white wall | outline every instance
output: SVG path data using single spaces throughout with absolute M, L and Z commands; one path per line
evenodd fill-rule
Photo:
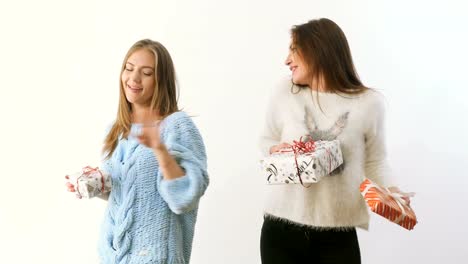
M 468 161 L 468 115 L 466 69 L 468 38 L 466 32 L 467 20 L 463 1 L 304 1 L 254 1 L 240 0 L 223 3 L 219 0 L 177 1 L 34 1 L 20 0 L 0 3 L 0 28 L 1 40 L 0 59 L 1 119 L 0 259 L 0 263 L 97 263 L 96 242 L 105 202 L 98 200 L 76 200 L 65 191 L 63 176 L 87 164 L 99 165 L 99 154 L 104 129 L 113 119 L 116 111 L 119 67 L 126 51 L 136 40 L 149 37 L 165 44 L 174 58 L 181 86 L 181 106 L 194 116 L 207 144 L 211 184 L 200 207 L 191 263 L 259 263 L 259 233 L 262 221 L 262 205 L 266 186 L 258 172 L 257 140 L 263 120 L 266 100 L 274 84 L 289 73 L 283 62 L 287 52 L 290 26 L 318 17 L 329 17 L 338 23 L 347 34 L 358 71 L 364 82 L 383 91 L 388 100 L 388 137 L 390 158 L 395 175 L 402 189 L 417 192 L 412 204 L 421 222 L 409 232 L 376 216 L 372 217 L 371 231 L 359 232 L 363 263 L 463 263 L 468 256 L 467 196 L 462 193 L 468 186 L 466 165 Z

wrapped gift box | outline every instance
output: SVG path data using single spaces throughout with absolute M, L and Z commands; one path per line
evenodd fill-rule
M 332 141 L 317 141 L 312 144 L 314 144 L 313 151 L 308 152 L 296 153 L 291 149 L 281 152 L 273 154 L 261 160 L 261 167 L 268 184 L 300 184 L 302 179 L 302 183 L 315 183 L 321 180 L 321 178 L 331 173 L 343 163 L 343 159 L 339 141 L 337 139 Z
M 360 186 L 360 191 L 369 207 L 372 211 L 401 226 L 409 230 L 413 229 L 417 222 L 416 215 L 410 206 L 401 198 L 405 194 L 393 193 L 389 190 L 381 187 L 374 183 L 369 179 L 365 179 Z
M 91 198 L 110 192 L 111 188 L 111 177 L 102 171 L 97 168 L 94 168 L 87 166 L 80 171 L 66 176 L 70 183 L 74 185 L 76 192 L 77 197 L 82 198 Z

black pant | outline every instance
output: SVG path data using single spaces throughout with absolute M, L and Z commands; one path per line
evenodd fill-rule
M 262 227 L 260 244 L 261 248 L 261 256 L 262 264 L 307 264 L 311 263 L 328 264 L 361 264 L 360 251 L 356 231 L 355 229 L 343 230 L 319 230 L 308 227 L 295 225 L 273 218 L 266 216 Z

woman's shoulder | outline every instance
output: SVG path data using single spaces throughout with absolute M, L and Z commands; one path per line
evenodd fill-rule
M 178 111 L 171 114 L 164 118 L 161 122 L 161 126 L 163 130 L 163 133 L 198 133 L 198 129 L 194 122 L 193 122 L 192 118 L 189 114 L 184 111 Z
M 203 151 L 203 140 L 201 134 L 199 130 L 193 121 L 191 116 L 187 113 L 183 111 L 177 111 L 164 118 L 161 124 L 161 130 L 162 136 L 168 148 L 171 149 L 173 148 L 175 143 L 177 144 L 189 146 L 198 146 L 199 151 Z
M 290 79 L 283 78 L 277 81 L 273 87 L 270 91 L 270 103 L 277 104 L 290 105 L 296 103 L 302 102 L 302 101 L 307 95 L 306 90 L 295 85 L 294 85 Z
M 289 94 L 290 91 L 293 84 L 292 83 L 290 79 L 285 78 L 281 78 L 275 82 L 272 90 L 273 94 Z
M 372 88 L 368 88 L 363 92 L 354 99 L 356 100 L 350 100 L 351 105 L 350 105 L 354 112 L 359 113 L 360 116 L 365 117 L 362 121 L 369 122 L 373 122 L 384 117 L 386 111 L 387 105 L 387 101 L 385 95 L 380 91 L 376 89 Z
M 190 116 L 184 111 L 175 111 L 177 112 L 172 113 L 164 118 L 162 121 L 162 123 L 166 125 L 181 124 L 192 124 L 193 122 Z
M 385 107 L 386 101 L 384 94 L 380 91 L 376 89 L 372 88 L 368 88 L 363 94 L 361 98 L 361 103 L 368 107 L 366 108 L 369 109 L 381 109 Z

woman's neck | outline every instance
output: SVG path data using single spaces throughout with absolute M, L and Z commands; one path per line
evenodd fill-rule
M 160 119 L 160 117 L 157 111 L 153 110 L 150 106 L 143 106 L 135 105 L 136 104 L 132 105 L 132 123 L 145 123 L 152 122 L 156 121 Z
M 326 85 L 323 77 L 320 77 L 319 80 L 315 79 L 309 82 L 308 86 L 312 91 L 317 92 L 325 93 L 329 93 L 331 92 L 327 87 Z
M 313 87 L 309 86 L 310 89 L 314 92 L 327 93 L 329 93 L 332 92 L 327 89 L 322 88 L 318 87 Z

